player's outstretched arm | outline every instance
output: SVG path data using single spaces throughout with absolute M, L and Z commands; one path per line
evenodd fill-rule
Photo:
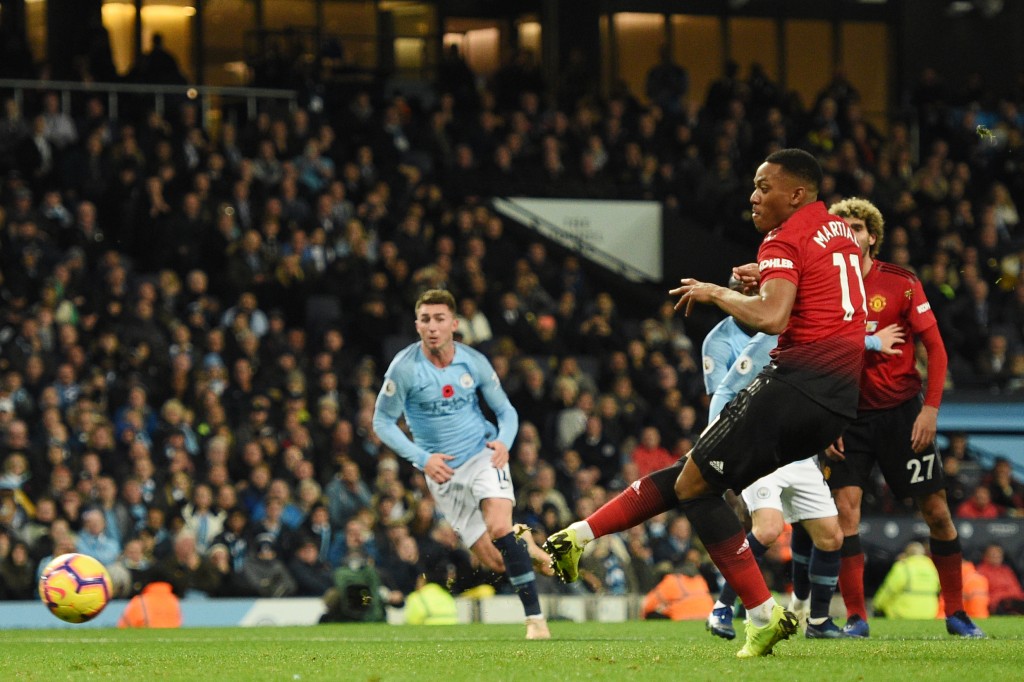
M 764 283 L 756 296 L 748 296 L 724 287 L 689 278 L 682 278 L 680 282 L 680 286 L 669 291 L 670 295 L 681 297 L 675 305 L 676 310 L 684 308 L 688 316 L 694 303 L 707 303 L 714 304 L 726 313 L 733 316 L 740 324 L 772 335 L 781 334 L 786 327 L 795 301 L 797 288 L 793 282 L 782 278 L 773 278 Z

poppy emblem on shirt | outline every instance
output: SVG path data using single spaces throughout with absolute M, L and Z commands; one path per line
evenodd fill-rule
M 869 306 L 872 311 L 877 313 L 883 310 L 887 306 L 887 301 L 885 297 L 879 294 L 876 294 L 870 298 L 869 302 Z
M 453 386 L 449 385 L 445 385 L 442 389 L 442 396 L 447 399 L 452 397 L 455 392 Z

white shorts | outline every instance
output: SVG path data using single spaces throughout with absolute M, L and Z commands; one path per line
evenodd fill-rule
M 458 534 L 468 548 L 487 532 L 480 506 L 482 500 L 492 498 L 507 499 L 515 503 L 515 497 L 508 464 L 498 470 L 491 463 L 493 450 L 486 448 L 455 470 L 454 476 L 447 483 L 439 484 L 426 476 L 427 486 L 434 498 L 436 506 Z
M 819 468 L 815 457 L 790 463 L 759 479 L 743 490 L 741 495 L 750 512 L 767 508 L 781 511 L 786 522 L 791 523 L 804 520 L 837 516 L 837 510 L 830 491 Z

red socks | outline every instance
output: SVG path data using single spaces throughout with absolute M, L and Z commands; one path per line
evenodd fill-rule
M 679 505 L 674 493 L 668 501 L 656 484 L 647 476 L 635 482 L 621 493 L 605 504 L 586 519 L 596 538 L 626 530 L 647 520 L 661 513 L 675 509 Z
M 706 545 L 706 549 L 725 580 L 736 592 L 747 609 L 753 608 L 769 600 L 771 595 L 745 535 L 741 532 L 721 542 Z
M 941 555 L 933 553 L 931 557 L 937 569 L 940 581 L 941 592 L 945 607 L 945 614 L 949 616 L 963 609 L 962 554 Z
M 853 555 L 841 557 L 839 580 L 839 586 L 847 611 L 847 617 L 856 615 L 867 621 L 864 587 L 864 553 L 859 553 Z

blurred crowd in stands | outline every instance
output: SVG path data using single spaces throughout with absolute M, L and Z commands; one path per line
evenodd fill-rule
M 1018 208 L 1024 200 L 1024 91 L 995 94 L 972 82 L 959 89 L 928 70 L 884 132 L 868 121 L 855 89 L 840 73 L 808 106 L 778 88 L 755 64 L 744 78 L 735 64 L 704 93 L 691 93 L 682 68 L 659 64 L 642 96 L 620 87 L 605 100 L 569 90 L 557 106 L 545 106 L 539 72 L 519 53 L 482 91 L 454 55 L 432 100 L 361 92 L 325 107 L 260 112 L 254 120 L 203 122 L 194 103 L 113 121 L 99 96 L 85 95 L 66 110 L 56 92 L 3 101 L 0 147 L 0 599 L 33 598 L 38 566 L 69 550 L 92 554 L 110 567 L 120 595 L 132 595 L 154 576 L 170 581 L 181 595 L 323 595 L 338 567 L 372 564 L 382 578 L 388 603 L 401 604 L 426 566 L 449 565 L 448 586 L 456 594 L 490 581 L 435 510 L 421 474 L 382 446 L 370 427 L 374 398 L 392 353 L 413 338 L 413 301 L 424 288 L 448 287 L 459 299 L 461 341 L 487 351 L 521 418 L 511 469 L 519 499 L 517 518 L 541 536 L 593 511 L 618 490 L 685 453 L 706 422 L 698 338 L 692 338 L 668 299 L 647 309 L 624 303 L 614 279 L 497 215 L 487 200 L 496 195 L 653 199 L 726 240 L 757 245 L 748 214 L 751 172 L 769 151 L 796 145 L 818 155 L 827 172 L 823 200 L 864 196 L 880 207 L 888 222 L 882 258 L 915 271 L 922 278 L 951 356 L 948 387 L 1009 394 L 1024 392 L 1024 234 Z M 717 591 L 717 578 L 683 516 L 667 515 L 619 536 L 601 538 L 583 559 L 583 591 L 617 594 L 649 590 L 664 571 L 700 571 Z M 1005 460 L 988 471 L 973 457 L 964 434 L 952 434 L 944 456 L 952 507 L 960 517 L 989 518 L 1024 514 L 1024 490 Z M 867 513 L 909 509 L 881 488 L 867 495 Z M 568 590 L 548 579 L 542 589 Z

